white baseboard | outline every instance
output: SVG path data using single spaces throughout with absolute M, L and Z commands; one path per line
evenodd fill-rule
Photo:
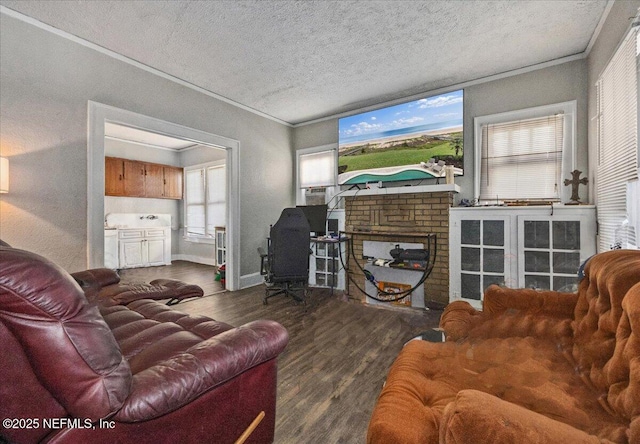
M 192 255 L 178 254 L 174 254 L 176 255 L 172 255 L 172 260 L 180 260 L 203 264 L 207 265 L 216 266 L 216 262 L 214 258 L 203 257 Z
M 240 288 L 242 289 L 259 285 L 264 282 L 264 277 L 258 272 L 250 274 L 241 276 L 240 279 Z

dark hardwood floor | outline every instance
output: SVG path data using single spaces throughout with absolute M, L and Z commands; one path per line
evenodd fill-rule
M 174 309 L 191 314 L 201 314 L 237 326 L 256 319 L 272 319 L 282 324 L 289 332 L 290 342 L 279 359 L 278 386 L 275 443 L 364 443 L 369 419 L 389 368 L 405 342 L 420 333 L 437 325 L 441 312 L 376 308 L 349 299 L 337 290 L 333 296 L 326 289 L 312 289 L 307 306 L 295 304 L 289 297 L 273 297 L 266 306 L 262 304 L 264 289 L 262 285 L 234 292 L 212 293 L 223 290 L 220 283 L 214 281 L 215 268 L 176 260 L 172 266 L 125 270 L 120 273 L 124 281 L 147 281 L 161 277 L 178 279 L 203 286 L 205 297 L 180 303 Z

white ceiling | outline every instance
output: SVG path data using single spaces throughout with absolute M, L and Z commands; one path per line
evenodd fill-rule
M 519 1 L 458 0 L 434 1 L 151 1 L 55 1 L 0 0 L 1 5 L 242 105 L 291 124 L 296 124 L 514 70 L 585 53 L 607 6 L 607 0 Z

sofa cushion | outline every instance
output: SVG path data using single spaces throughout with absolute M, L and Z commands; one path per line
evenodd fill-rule
M 586 385 L 562 352 L 551 342 L 531 337 L 514 337 L 471 340 L 460 342 L 433 343 L 426 341 L 410 341 L 399 354 L 390 371 L 373 413 L 369 428 L 369 442 L 438 442 L 439 429 L 445 406 L 453 401 L 460 390 L 469 389 L 482 391 L 593 435 L 616 442 L 625 442 L 628 421 L 605 410 L 590 388 Z
M 275 322 L 264 320 L 251 322 L 236 328 L 203 316 L 192 316 L 173 310 L 165 305 L 152 300 L 139 300 L 124 306 L 100 306 L 101 313 L 112 331 L 131 367 L 133 378 L 131 393 L 122 408 L 114 418 L 123 422 L 134 422 L 152 419 L 181 407 L 205 393 L 250 369 L 275 358 L 281 353 L 288 341 L 288 335 L 285 329 Z M 163 390 L 158 390 L 160 384 Z
M 439 443 L 444 444 L 466 444 L 475 442 L 480 443 L 502 444 L 525 443 L 550 444 L 562 443 L 581 444 L 598 444 L 602 442 L 599 438 L 542 415 L 533 412 L 527 409 L 482 392 L 474 390 L 462 390 L 456 396 L 455 400 L 446 406 L 443 417 Z
M 3 271 L 0 275 L 0 319 L 25 350 L 33 371 L 39 381 L 56 399 L 70 415 L 95 420 L 106 417 L 120 408 L 129 392 L 132 377 L 128 364 L 121 354 L 115 339 L 96 307 L 90 305 L 76 282 L 61 268 L 44 258 L 29 252 L 0 246 L 0 263 Z

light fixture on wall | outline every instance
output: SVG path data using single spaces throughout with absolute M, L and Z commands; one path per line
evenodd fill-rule
M 0 157 L 0 193 L 9 193 L 9 162 L 8 158 Z

